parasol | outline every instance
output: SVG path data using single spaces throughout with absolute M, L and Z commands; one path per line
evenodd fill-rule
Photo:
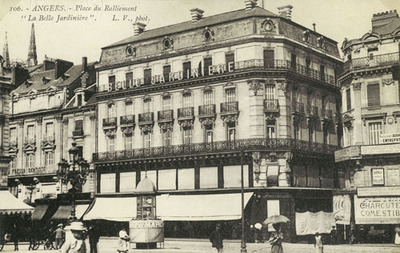
M 265 225 L 271 224 L 286 223 L 290 221 L 288 218 L 282 215 L 274 215 L 269 217 L 262 223 Z

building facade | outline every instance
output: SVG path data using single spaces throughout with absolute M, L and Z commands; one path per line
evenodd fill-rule
M 400 91 L 399 86 L 399 57 L 400 19 L 396 11 L 382 13 L 374 14 L 371 21 L 373 29 L 360 38 L 344 41 L 341 48 L 345 58 L 344 72 L 339 78 L 342 96 L 343 148 L 335 153 L 335 159 L 338 166 L 340 191 L 336 195 L 336 205 L 348 207 L 338 212 L 343 214 L 336 218 L 339 224 L 350 225 L 347 230 L 352 230 L 357 241 L 393 242 L 395 225 L 400 223 L 399 203 L 400 175 L 399 159 L 400 141 L 399 136 L 400 130 L 399 115 Z M 343 206 L 339 203 L 348 203 Z
M 97 107 L 97 149 L 93 156 L 97 177 L 97 205 L 103 197 L 116 202 L 128 196 L 134 196 L 137 183 L 145 177 L 150 178 L 157 188 L 157 212 L 153 215 L 164 220 L 166 237 L 207 237 L 216 220 L 223 223 L 231 238 L 240 238 L 240 193 L 242 180 L 245 193 L 246 231 L 273 214 L 284 214 L 293 222 L 283 228 L 288 240 L 295 241 L 296 235 L 308 234 L 295 228 L 305 219 L 295 221 L 297 213 L 312 212 L 332 213 L 332 191 L 335 187 L 334 154 L 339 142 L 336 117 L 340 101 L 340 90 L 336 83 L 336 77 L 342 66 L 336 42 L 290 20 L 291 6 L 281 7 L 279 15 L 256 6 L 256 1 L 246 1 L 246 8 L 239 10 L 208 17 L 199 9 L 192 9 L 190 21 L 146 31 L 143 24 L 135 23 L 133 36 L 103 48 L 100 61 L 97 65 L 97 92 L 93 101 Z M 136 207 L 125 217 L 109 218 L 118 221 L 136 218 Z M 99 210 L 97 218 L 112 216 Z M 188 208 L 185 204 L 193 203 L 198 208 Z M 221 207 L 220 213 L 209 211 Z M 88 217 L 95 218 L 89 211 Z

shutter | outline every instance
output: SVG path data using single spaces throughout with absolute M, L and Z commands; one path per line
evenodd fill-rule
M 144 84 L 150 84 L 151 82 L 151 69 L 145 69 L 144 72 Z
M 108 83 L 111 84 L 112 90 L 115 90 L 115 75 L 111 75 L 113 76 L 109 76 L 108 79 Z
M 380 94 L 379 85 L 378 83 L 376 84 L 371 84 L 367 86 L 368 105 L 369 106 L 376 106 L 380 105 Z
M 230 69 L 233 70 L 234 68 L 234 64 L 230 64 L 231 66 L 230 68 L 229 63 L 234 63 L 234 54 L 232 53 L 228 53 L 230 54 L 226 54 L 226 71 L 229 71 Z

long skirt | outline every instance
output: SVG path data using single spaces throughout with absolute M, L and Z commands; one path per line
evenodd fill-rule
M 271 253 L 283 253 L 283 248 L 281 244 L 275 244 L 273 245 L 272 245 L 271 249 Z
M 126 240 L 120 238 L 118 242 L 118 249 L 116 249 L 120 252 L 127 252 L 129 248 L 129 242 Z

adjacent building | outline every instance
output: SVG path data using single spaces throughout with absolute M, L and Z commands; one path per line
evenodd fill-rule
M 400 162 L 399 158 L 400 146 L 400 123 L 399 119 L 400 111 L 399 60 L 400 46 L 399 42 L 400 34 L 400 19 L 396 10 L 374 14 L 371 20 L 372 25 L 371 30 L 360 38 L 344 41 L 341 48 L 345 58 L 344 72 L 340 75 L 338 82 L 341 88 L 342 100 L 343 148 L 335 152 L 335 159 L 338 166 L 338 175 L 340 190 L 335 195 L 335 202 L 338 213 L 337 220 L 338 224 L 348 225 L 348 233 L 352 230 L 357 241 L 375 242 L 393 242 L 395 226 L 400 223 Z
M 244 188 L 246 231 L 269 216 L 282 213 L 293 221 L 283 228 L 288 240 L 293 241 L 311 232 L 301 228 L 314 221 L 312 213 L 328 217 L 332 214 L 332 193 L 335 186 L 334 152 L 340 143 L 341 133 L 337 128 L 340 103 L 340 88 L 335 80 L 342 68 L 337 42 L 316 31 L 291 21 L 292 5 L 279 8 L 279 15 L 259 7 L 253 1 L 245 1 L 245 8 L 208 17 L 199 9 L 190 10 L 192 19 L 185 22 L 145 31 L 145 24 L 135 23 L 133 36 L 103 48 L 100 60 L 96 66 L 97 92 L 89 102 L 97 104 L 96 149 L 92 157 L 97 175 L 96 203 L 84 219 L 102 219 L 116 221 L 127 221 L 137 216 L 135 192 L 137 183 L 147 176 L 154 184 L 157 190 L 156 211 L 148 215 L 165 220 L 165 237 L 207 237 L 217 221 L 222 223 L 231 238 L 240 238 L 240 201 L 241 181 Z M 329 233 L 332 225 L 328 222 L 319 228 Z

